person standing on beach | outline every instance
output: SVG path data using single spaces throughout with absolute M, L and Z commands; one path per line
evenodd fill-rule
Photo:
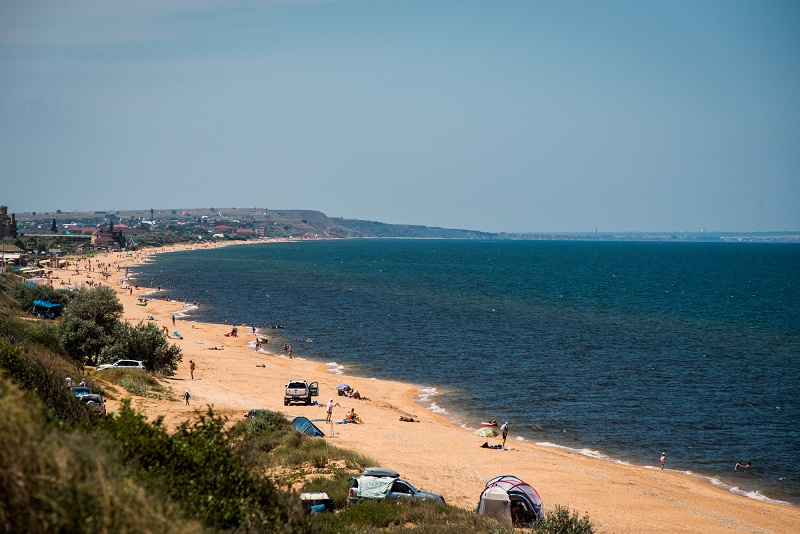
M 330 424 L 332 417 L 332 411 L 334 407 L 338 407 L 340 406 L 338 402 L 334 404 L 333 399 L 334 398 L 330 398 L 329 402 L 326 405 L 326 422 Z
M 661 466 L 661 470 L 664 470 L 665 465 L 666 453 L 667 452 L 662 452 L 662 454 L 660 458 Z
M 193 375 L 196 368 L 196 366 L 192 359 L 189 361 L 190 365 L 190 372 L 191 378 L 193 381 Z
M 501 427 L 501 432 L 503 440 L 502 444 L 503 448 L 505 448 L 507 436 L 508 436 L 508 431 L 509 425 L 508 427 L 508 422 L 505 422 Z
M 184 396 L 186 405 L 189 405 L 190 395 L 189 391 L 187 390 L 186 389 Z
M 175 325 L 176 319 L 174 315 L 172 315 L 171 318 L 173 326 Z

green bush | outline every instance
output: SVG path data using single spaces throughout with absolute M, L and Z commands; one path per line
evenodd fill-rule
M 108 337 L 103 328 L 91 321 L 74 316 L 67 316 L 60 322 L 60 336 L 59 340 L 61 345 L 68 355 L 77 361 L 83 362 L 86 357 L 96 357 L 108 341 Z
M 169 434 L 158 419 L 155 424 L 148 423 L 143 415 L 135 413 L 126 400 L 116 416 L 110 416 L 98 421 L 99 428 L 119 444 L 123 458 L 133 466 L 147 485 L 157 488 L 182 505 L 191 516 L 199 518 L 207 528 L 218 530 L 240 530 L 258 532 L 308 532 L 311 528 L 300 510 L 298 502 L 279 492 L 268 481 L 257 478 L 231 450 L 227 436 L 224 431 L 225 420 L 214 414 L 210 408 L 205 414 L 198 413 L 192 421 L 181 424 L 174 434 Z
M 102 328 L 107 334 L 111 334 L 118 321 L 122 316 L 124 309 L 114 290 L 108 286 L 100 286 L 89 289 L 83 289 L 73 292 L 71 300 L 65 310 L 65 315 L 75 317 L 95 323 Z
M 544 522 L 536 523 L 532 525 L 533 532 L 545 534 L 594 534 L 595 530 L 588 516 L 579 517 L 578 512 L 570 512 L 569 508 L 560 505 L 556 505 L 551 511 L 546 512 Z
M 246 429 L 246 437 L 249 439 L 257 438 L 267 432 L 273 432 L 277 430 L 287 431 L 293 427 L 291 425 L 283 414 L 276 412 L 266 410 L 258 413 L 255 418 L 245 422 L 244 426 Z
M 140 322 L 137 326 L 132 326 L 124 322 L 120 322 L 115 326 L 111 340 L 100 352 L 99 363 L 109 363 L 121 359 L 130 359 L 143 361 L 146 369 L 162 373 L 167 376 L 173 376 L 182 358 L 181 348 L 174 344 L 170 344 L 155 324 Z
M 48 285 L 41 285 L 31 286 L 22 282 L 11 284 L 11 296 L 16 300 L 16 307 L 29 313 L 32 313 L 34 300 L 46 300 L 56 302 L 65 305 L 69 302 L 70 296 L 69 292 L 60 291 Z

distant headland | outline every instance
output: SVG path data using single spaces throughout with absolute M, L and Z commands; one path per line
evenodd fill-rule
M 701 231 L 691 232 L 678 231 L 660 232 L 608 232 L 598 231 L 559 233 L 555 232 L 497 233 L 406 224 L 391 224 L 373 221 L 332 217 L 316 210 L 276 210 L 264 208 L 209 208 L 154 209 L 69 212 L 58 210 L 54 212 L 24 212 L 5 216 L 15 218 L 14 232 L 0 237 L 62 239 L 75 242 L 95 236 L 93 244 L 98 242 L 111 246 L 125 246 L 136 243 L 146 246 L 196 240 L 274 238 L 299 239 L 386 238 L 420 238 L 498 240 L 656 241 L 693 242 L 800 242 L 800 231 L 754 232 L 750 233 Z

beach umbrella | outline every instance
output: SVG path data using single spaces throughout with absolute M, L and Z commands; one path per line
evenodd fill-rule
M 476 436 L 487 437 L 495 437 L 499 435 L 497 431 L 493 428 L 489 427 L 482 427 L 474 432 Z
M 349 385 L 345 384 L 339 384 L 334 387 L 338 390 L 345 391 L 347 391 L 351 389 Z

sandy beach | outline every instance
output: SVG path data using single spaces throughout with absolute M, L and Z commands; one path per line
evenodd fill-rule
M 533 485 L 542 497 L 546 509 L 558 503 L 588 515 L 601 532 L 633 533 L 648 532 L 800 532 L 800 509 L 735 495 L 689 474 L 669 470 L 669 457 L 666 470 L 615 463 L 514 439 L 513 427 L 505 450 L 484 449 L 479 446 L 485 441 L 414 402 L 421 386 L 332 373 L 326 363 L 289 358 L 272 339 L 262 351 L 256 353 L 251 325 L 238 325 L 239 337 L 226 337 L 232 326 L 201 323 L 180 316 L 185 303 L 161 300 L 154 293 L 147 306 L 139 306 L 137 299 L 153 291 L 149 286 L 131 290 L 119 287 L 126 267 L 142 262 L 144 257 L 157 251 L 148 250 L 126 257 L 125 253 L 109 253 L 91 259 L 109 266 L 112 275 L 105 279 L 85 270 L 86 261 L 71 262 L 68 267 L 55 270 L 53 284 L 95 281 L 116 288 L 123 304 L 125 319 L 133 324 L 147 320 L 150 313 L 159 327 L 166 326 L 170 333 L 179 332 L 183 339 L 171 339 L 183 350 L 183 360 L 175 376 L 166 381 L 179 397 L 186 389 L 191 393 L 191 404 L 134 397 L 133 405 L 150 417 L 163 416 L 170 427 L 208 405 L 232 419 L 239 419 L 251 408 L 262 408 L 310 418 L 325 432 L 330 443 L 358 451 L 395 470 L 419 488 L 443 494 L 448 503 L 473 510 L 486 481 L 498 475 L 515 475 Z M 353 407 L 365 424 L 327 425 L 323 406 L 283 406 L 283 389 L 289 378 L 320 382 L 319 404 L 324 405 L 331 397 L 342 406 L 334 409 L 334 420 L 340 420 Z M 343 382 L 357 389 L 369 400 L 357 400 L 338 396 L 334 385 Z M 194 245 L 164 248 L 157 252 L 198 248 Z M 190 379 L 189 360 L 196 362 L 195 379 Z M 398 421 L 401 415 L 421 420 L 413 423 Z M 270 338 L 270 330 L 259 330 L 259 337 Z M 119 401 L 109 401 L 108 410 L 115 410 Z M 498 438 L 489 438 L 489 445 L 501 443 Z

